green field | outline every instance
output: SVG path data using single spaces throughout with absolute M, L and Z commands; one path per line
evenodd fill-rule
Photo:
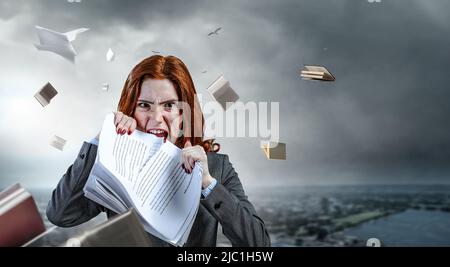
M 344 228 L 348 227 L 355 226 L 364 222 L 382 217 L 386 215 L 386 213 L 381 211 L 368 211 L 370 212 L 365 212 L 348 216 L 347 217 L 339 218 L 334 220 L 334 224 L 339 228 Z

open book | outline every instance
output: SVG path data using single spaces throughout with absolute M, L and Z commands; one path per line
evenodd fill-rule
M 58 94 L 57 90 L 48 82 L 45 86 L 38 91 L 34 96 L 39 103 L 44 107 L 51 103 L 51 99 L 52 99 Z
M 195 219 L 200 201 L 202 169 L 201 164 L 196 163 L 193 171 L 189 174 L 182 168 L 181 157 L 181 150 L 173 144 L 154 135 L 135 130 L 132 135 L 117 135 L 114 123 L 114 114 L 109 114 L 105 120 L 101 132 L 96 160 L 84 189 L 86 197 L 117 213 L 123 213 L 130 208 L 135 209 L 146 231 L 163 240 L 177 246 L 182 246 L 186 242 Z
M 235 91 L 231 88 L 230 84 L 231 83 L 227 80 L 222 76 L 221 76 L 213 82 L 208 88 L 208 91 L 211 95 L 222 107 L 225 111 L 231 105 L 227 106 L 227 103 L 233 103 L 240 99 L 239 98 L 239 97 Z
M 0 192 L 0 247 L 9 246 L 20 246 L 22 245 L 31 239 L 45 231 L 45 227 L 35 202 L 31 194 L 27 191 L 19 184 L 16 184 Z
M 262 148 L 267 158 L 270 159 L 286 160 L 286 145 L 285 143 L 271 142 L 270 141 L 262 144 L 261 148 Z
M 67 240 L 65 246 L 70 247 L 147 247 L 151 246 L 151 242 L 144 230 L 138 217 L 133 208 L 130 209 L 130 210 L 122 214 L 117 215 L 111 219 L 95 227 Z

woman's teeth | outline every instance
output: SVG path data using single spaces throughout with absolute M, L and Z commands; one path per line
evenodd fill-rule
M 164 130 L 151 130 L 149 131 L 148 132 L 148 133 L 156 135 L 158 137 L 163 137 L 165 138 L 167 134 Z

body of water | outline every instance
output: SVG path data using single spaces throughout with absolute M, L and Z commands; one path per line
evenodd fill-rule
M 364 240 L 371 238 L 376 238 L 380 240 L 384 246 L 450 246 L 450 212 L 419 210 L 406 210 L 406 211 L 386 217 L 364 223 L 358 226 L 347 229 L 343 232 L 347 235 L 355 236 L 359 239 Z

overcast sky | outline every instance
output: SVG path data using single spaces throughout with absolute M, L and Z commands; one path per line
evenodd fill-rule
M 369 183 L 450 183 L 450 52 L 450 0 L 384 0 L 380 3 L 370 3 L 366 0 L 220 1 L 152 1 L 84 0 L 80 3 L 70 3 L 64 0 L 7 0 L 0 3 L 0 189 L 17 181 L 28 187 L 53 187 L 74 160 L 83 142 L 96 135 L 107 112 L 115 109 L 125 80 L 132 67 L 156 50 L 165 55 L 174 55 L 182 59 L 189 68 L 198 92 L 203 95 L 203 102 L 212 100 L 205 89 L 221 74 L 227 78 L 244 103 L 251 101 L 280 102 L 280 141 L 287 144 L 287 161 L 268 161 L 260 148 L 259 138 L 218 138 L 223 153 L 228 154 L 245 187 L 256 185 L 352 184 Z M 91 29 L 79 35 L 73 44 L 78 53 L 75 65 L 56 54 L 39 51 L 32 45 L 38 43 L 34 25 L 64 32 L 83 27 Z M 326 83 L 300 80 L 299 71 L 304 64 L 324 65 L 337 77 L 334 83 Z M 51 82 L 60 93 L 43 109 L 32 95 L 47 82 Z M 63 152 L 50 146 L 49 141 L 54 134 L 69 140 Z M 116 61 L 108 63 L 105 59 L 106 50 L 111 47 L 116 53 Z M 216 27 L 223 27 L 218 36 L 207 36 Z M 106 82 L 110 84 L 110 92 L 101 91 L 101 85 Z

